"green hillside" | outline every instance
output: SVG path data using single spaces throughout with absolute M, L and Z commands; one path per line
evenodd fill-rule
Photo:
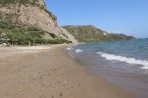
M 4 43 L 4 42 L 8 43 L 12 45 L 29 45 L 44 44 L 57 44 L 68 43 L 70 42 L 64 39 L 59 39 L 55 34 L 43 31 L 35 28 L 29 27 L 30 28 L 25 28 L 21 26 L 15 24 L 9 23 L 11 22 L 1 21 L 0 24 L 0 44 Z M 44 34 L 48 34 L 53 38 L 51 39 L 46 39 L 42 36 L 44 36 Z
M 63 26 L 65 29 L 73 35 L 74 35 L 79 42 L 86 42 L 84 43 L 95 42 L 109 41 L 113 41 L 126 40 L 130 40 L 135 39 L 135 38 L 131 36 L 127 36 L 123 34 L 114 34 L 108 33 L 102 30 L 90 25 L 82 26 L 74 26 L 71 25 L 67 26 Z

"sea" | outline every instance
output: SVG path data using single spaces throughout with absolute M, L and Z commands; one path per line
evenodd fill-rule
M 73 57 L 77 59 L 87 67 L 90 71 L 103 77 L 109 81 L 118 85 L 126 89 L 133 94 L 138 98 L 148 98 L 148 38 L 144 38 L 146 39 L 140 39 L 125 41 L 104 42 L 94 43 L 82 44 L 75 46 L 71 47 L 67 47 L 67 52 Z

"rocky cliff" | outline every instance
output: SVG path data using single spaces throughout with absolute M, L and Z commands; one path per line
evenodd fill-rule
M 47 39 L 53 39 L 53 36 L 52 38 L 51 33 L 56 35 L 57 37 L 55 38 L 61 38 L 66 39 L 73 42 L 74 43 L 78 43 L 72 35 L 67 31 L 58 25 L 57 21 L 57 17 L 52 14 L 52 13 L 48 11 L 44 2 L 44 0 L 0 0 L 0 21 L 2 22 L 6 22 L 11 24 L 15 24 L 15 26 L 25 29 L 30 28 L 35 28 L 46 32 L 43 37 Z
M 67 29 L 71 34 L 75 36 L 76 40 L 77 38 L 79 42 L 89 43 L 90 42 L 98 42 L 107 41 L 111 41 L 126 40 L 130 40 L 135 39 L 134 37 L 125 35 L 123 34 L 115 34 L 109 33 L 100 29 L 99 29 L 94 26 L 90 25 L 76 26 L 70 25 L 68 26 L 63 26 L 63 28 Z

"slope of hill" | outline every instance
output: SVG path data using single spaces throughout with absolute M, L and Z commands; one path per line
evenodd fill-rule
M 9 40 L 17 42 L 22 41 L 26 41 L 28 42 L 23 42 L 23 44 L 32 43 L 39 43 L 43 40 L 44 40 L 43 43 L 48 43 L 54 40 L 61 40 L 64 42 L 72 41 L 73 43 L 77 43 L 77 40 L 68 32 L 64 29 L 58 25 L 57 21 L 57 17 L 52 14 L 52 13 L 48 11 L 44 2 L 44 0 L 0 0 L 0 35 L 1 39 L 9 39 Z M 15 36 L 18 35 L 20 36 Z M 22 36 L 21 38 L 19 37 Z M 22 39 L 24 40 L 19 40 Z M 39 32 L 41 33 L 38 33 Z M 31 35 L 33 36 L 30 36 Z M 39 36 L 36 36 L 37 35 Z
M 70 32 L 73 36 L 74 35 L 76 39 L 78 39 L 79 42 L 87 42 L 85 43 L 94 42 L 98 42 L 107 41 L 111 41 L 126 40 L 130 40 L 135 39 L 134 37 L 125 35 L 123 34 L 112 34 L 102 30 L 90 25 L 78 26 L 74 26 L 71 25 L 67 26 L 63 26 L 63 28 L 67 29 L 69 33 Z

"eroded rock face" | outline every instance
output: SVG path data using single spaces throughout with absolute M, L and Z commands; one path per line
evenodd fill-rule
M 59 37 L 63 37 L 61 38 L 67 39 L 75 43 L 76 42 L 77 42 L 73 36 L 68 32 L 58 25 L 57 21 L 57 17 L 53 15 L 52 14 L 51 12 L 47 11 L 46 4 L 45 6 L 44 0 L 35 0 L 35 3 L 32 3 L 34 1 L 30 0 L 31 3 L 22 4 L 21 4 L 18 2 L 10 4 L 7 4 L 0 7 L 0 20 L 7 20 L 12 22 L 13 23 L 18 24 L 25 27 L 32 27 L 40 29 L 44 31 L 45 31 L 56 34 Z
M 45 6 L 44 0 L 37 0 L 37 4 L 42 5 L 40 6 Z

